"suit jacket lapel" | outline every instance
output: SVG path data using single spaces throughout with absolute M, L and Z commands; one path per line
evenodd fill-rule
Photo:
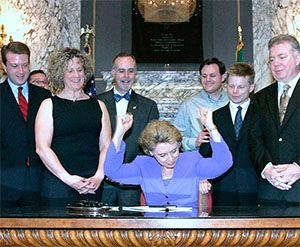
M 265 94 L 266 99 L 265 100 L 266 104 L 268 107 L 270 112 L 270 116 L 272 117 L 275 124 L 277 127 L 279 124 L 279 117 L 278 100 L 278 82 L 275 82 L 271 88 L 270 86 L 270 92 L 267 94 Z
M 239 139 L 243 138 L 244 135 L 247 134 L 247 131 L 249 128 L 250 123 L 251 119 L 250 119 L 252 115 L 252 110 L 253 112 L 252 107 L 253 109 L 252 105 L 252 101 L 251 100 L 249 105 L 245 116 L 243 122 L 240 132 L 239 137 Z
M 32 118 L 35 118 L 37 112 L 36 113 L 35 106 L 35 94 L 38 92 L 35 92 L 35 90 L 34 86 L 32 86 L 29 82 L 28 87 L 28 91 L 29 89 L 28 96 L 28 102 L 31 102 L 28 105 L 28 117 L 27 121 L 29 122 Z M 39 108 L 39 105 L 38 107 L 37 111 Z
M 223 116 L 224 123 L 226 123 L 223 125 L 228 127 L 228 135 L 231 141 L 235 142 L 236 141 L 236 137 L 234 127 L 234 123 L 232 121 L 231 114 L 229 106 L 229 102 L 226 106 L 224 113 L 226 113 Z
M 131 97 L 129 103 L 128 102 L 127 112 L 132 113 L 134 116 L 137 110 L 138 104 L 138 100 L 137 95 L 132 89 L 131 93 Z M 140 105 L 139 107 L 141 107 Z
M 3 81 L 3 91 L 1 97 L 4 97 L 7 102 L 20 118 L 25 121 L 21 111 L 12 91 L 7 81 L 7 79 L 4 83 Z
M 299 105 L 300 99 L 300 79 L 299 79 L 296 85 L 292 95 L 289 101 L 285 115 L 281 126 L 282 127 L 287 123 L 289 118 L 291 117 L 293 113 Z
M 109 113 L 110 117 L 111 124 L 112 130 L 114 133 L 116 122 L 116 117 L 117 113 L 116 110 L 116 106 L 115 102 L 113 89 L 112 88 L 109 92 L 109 97 L 106 99 L 104 101 Z

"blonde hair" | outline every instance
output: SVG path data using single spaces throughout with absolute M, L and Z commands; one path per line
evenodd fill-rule
M 150 151 L 151 153 L 159 143 L 168 143 L 172 144 L 176 142 L 180 144 L 181 145 L 182 140 L 182 136 L 178 129 L 173 125 L 169 122 L 164 120 L 152 120 L 152 121 L 148 123 L 144 130 L 142 132 L 139 139 L 139 143 L 143 150 L 146 154 L 150 155 Z
M 48 69 L 49 87 L 51 92 L 55 95 L 61 92 L 65 88 L 64 81 L 64 75 L 67 70 L 68 63 L 71 59 L 76 58 L 80 59 L 83 67 L 85 76 L 83 88 L 93 75 L 93 68 L 91 60 L 89 56 L 83 52 L 77 49 L 73 48 L 64 48 L 54 53 L 49 56 L 49 65 Z
M 255 72 L 253 67 L 251 64 L 242 62 L 238 62 L 231 65 L 227 72 L 228 74 L 227 79 L 227 83 L 228 81 L 230 76 L 248 77 L 248 83 L 251 84 L 249 85 L 254 84 Z

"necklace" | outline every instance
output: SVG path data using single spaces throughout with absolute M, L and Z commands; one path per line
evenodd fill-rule
M 79 95 L 77 96 L 76 97 L 75 92 L 72 96 L 65 92 L 60 93 L 59 97 L 60 95 L 61 97 L 66 99 L 71 100 L 74 102 L 79 100 L 82 99 L 87 98 L 85 97 L 86 95 L 81 91 Z

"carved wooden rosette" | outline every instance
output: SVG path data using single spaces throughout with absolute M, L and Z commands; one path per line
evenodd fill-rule
M 122 246 L 184 246 L 254 246 L 300 246 L 300 229 L 285 229 L 259 230 L 253 229 L 237 230 L 171 230 L 167 229 L 163 230 L 101 230 L 53 229 L 45 230 L 41 229 L 37 230 L 33 229 L 0 229 L 0 246 L 78 246 L 109 246 L 113 247 Z

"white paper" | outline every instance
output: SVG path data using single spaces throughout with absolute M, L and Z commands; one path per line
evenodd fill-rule
M 186 207 L 168 206 L 134 206 L 130 207 L 122 207 L 122 210 L 126 211 L 143 212 L 187 212 L 192 211 L 192 207 Z

